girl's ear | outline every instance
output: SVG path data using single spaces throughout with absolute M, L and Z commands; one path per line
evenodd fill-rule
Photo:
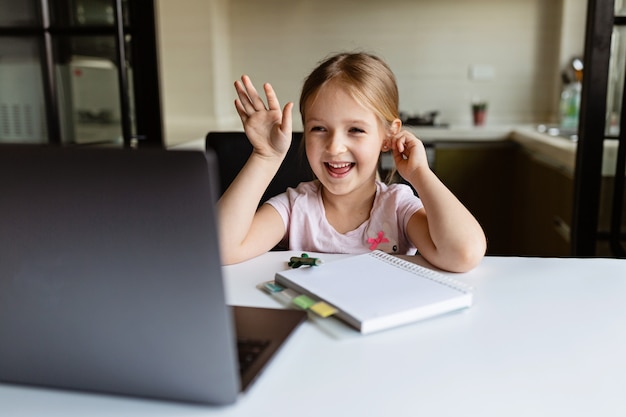
M 390 132 L 392 136 L 394 136 L 401 132 L 402 125 L 402 121 L 399 119 L 395 119 L 391 124 L 390 128 Z

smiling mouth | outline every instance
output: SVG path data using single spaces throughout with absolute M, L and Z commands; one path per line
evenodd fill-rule
M 340 177 L 346 175 L 352 168 L 356 164 L 347 162 L 337 163 L 330 163 L 326 162 L 324 164 L 331 175 L 335 177 Z

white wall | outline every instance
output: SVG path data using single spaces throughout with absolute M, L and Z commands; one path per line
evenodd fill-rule
M 470 101 L 475 95 L 489 101 L 489 124 L 533 123 L 555 121 L 560 87 L 560 70 L 572 55 L 582 55 L 586 0 L 229 0 L 158 0 L 161 49 L 161 70 L 167 143 L 171 144 L 200 137 L 210 130 L 241 128 L 232 104 L 235 97 L 232 82 L 243 73 L 251 75 L 258 86 L 267 81 L 273 84 L 283 104 L 289 101 L 297 102 L 302 81 L 319 60 L 334 52 L 349 50 L 362 50 L 378 54 L 387 61 L 396 74 L 401 94 L 401 110 L 412 113 L 440 110 L 441 121 L 457 125 L 470 125 Z M 487 66 L 495 74 L 491 80 L 472 80 L 468 75 L 471 65 Z

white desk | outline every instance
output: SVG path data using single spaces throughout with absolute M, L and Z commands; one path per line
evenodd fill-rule
M 325 322 L 333 332 L 329 333 L 312 321 L 301 326 L 261 377 L 236 405 L 219 408 L 20 387 L 0 384 L 0 415 L 13 416 L 312 416 L 568 416 L 626 416 L 626 261 L 601 259 L 555 259 L 488 257 L 475 270 L 454 277 L 475 286 L 475 306 L 462 312 L 368 336 L 361 336 L 335 322 Z M 274 271 L 284 268 L 291 252 L 272 252 L 249 262 L 225 268 L 228 301 L 233 304 L 278 307 L 273 299 L 255 288 L 256 284 L 273 278 Z M 327 261 L 338 256 L 323 255 Z

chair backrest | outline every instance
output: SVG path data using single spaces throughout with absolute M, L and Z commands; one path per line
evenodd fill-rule
M 218 162 L 220 182 L 220 195 L 225 191 L 242 168 L 252 152 L 252 147 L 245 133 L 241 131 L 210 131 L 206 137 L 206 148 L 214 151 L 217 156 Z M 300 182 L 313 180 L 314 176 L 305 155 L 301 150 L 302 132 L 294 132 L 290 148 L 281 166 L 262 197 L 261 203 L 274 196 L 283 192 L 289 187 L 296 187 Z

